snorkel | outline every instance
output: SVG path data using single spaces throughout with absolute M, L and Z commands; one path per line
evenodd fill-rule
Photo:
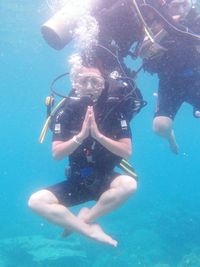
M 175 22 L 176 21 L 184 20 L 187 16 L 191 10 L 192 8 L 192 4 L 191 0 L 172 0 L 168 5 L 169 14 L 171 15 Z

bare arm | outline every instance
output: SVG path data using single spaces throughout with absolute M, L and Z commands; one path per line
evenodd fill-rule
M 74 152 L 77 148 L 89 134 L 100 143 L 107 149 L 113 153 L 123 158 L 127 158 L 131 155 L 132 151 L 132 143 L 130 138 L 123 138 L 117 141 L 107 137 L 99 132 L 98 128 L 96 124 L 93 109 L 93 107 L 88 107 L 81 131 L 74 139 L 74 137 L 66 141 L 54 141 L 52 145 L 52 151 L 54 159 L 59 160 L 60 160 Z
M 107 137 L 101 134 L 99 138 L 96 138 L 99 143 L 100 143 L 107 149 L 118 156 L 119 156 L 126 159 L 130 157 L 132 153 L 132 143 L 130 138 L 123 138 L 119 140 L 116 141 Z
M 52 151 L 53 157 L 55 160 L 59 160 L 63 159 L 63 158 L 68 156 L 76 150 L 79 145 L 78 143 L 74 142 L 73 138 L 67 141 L 54 141 L 52 144 Z M 78 140 L 78 137 L 77 138 Z

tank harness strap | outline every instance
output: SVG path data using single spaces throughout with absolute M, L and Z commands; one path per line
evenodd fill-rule
M 138 180 L 138 177 L 132 165 L 129 164 L 127 160 L 123 159 L 122 159 L 118 166 L 118 167 L 124 171 L 126 173 L 132 177 L 136 180 Z
M 48 117 L 42 129 L 41 133 L 39 137 L 39 143 L 43 143 L 45 136 L 49 127 L 49 125 L 51 121 L 52 116 L 53 116 L 58 109 L 63 103 L 66 99 L 67 98 L 65 98 L 61 100 L 52 111 Z
M 156 42 L 154 40 L 154 35 L 151 30 L 148 26 L 140 10 L 136 1 L 137 0 L 132 0 L 133 4 L 133 5 L 138 16 L 143 26 L 144 31 L 146 35 L 146 37 L 147 35 L 149 39 L 152 43 Z

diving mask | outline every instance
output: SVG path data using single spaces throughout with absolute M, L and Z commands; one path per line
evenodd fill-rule
M 175 17 L 183 19 L 187 16 L 190 11 L 192 7 L 192 3 L 191 0 L 172 0 L 169 5 L 169 12 L 172 17 L 177 18 Z
M 103 90 L 105 85 L 105 81 L 103 77 L 97 74 L 91 73 L 80 73 L 75 77 L 73 85 L 75 89 L 78 96 L 80 97 L 88 95 L 92 97 L 93 100 L 97 100 L 98 98 L 101 94 Z

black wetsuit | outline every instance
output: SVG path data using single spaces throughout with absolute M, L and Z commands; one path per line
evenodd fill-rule
M 166 116 L 173 119 L 183 102 L 187 102 L 193 106 L 195 112 L 196 110 L 200 110 L 200 54 L 196 46 L 198 42 L 185 38 L 184 40 L 183 36 L 171 36 L 169 35 L 162 40 L 161 45 L 162 45 L 169 50 L 159 55 L 158 55 L 144 61 L 144 67 L 148 72 L 153 73 L 157 73 L 159 80 L 158 101 L 155 116 Z M 196 31 L 198 29 L 190 15 L 185 23 L 188 26 Z
M 143 29 L 141 24 L 135 12 L 133 5 L 132 0 L 112 0 L 108 1 L 102 0 L 98 2 L 100 2 L 100 8 L 93 14 L 98 21 L 100 33 L 99 31 L 98 43 L 103 46 L 109 49 L 113 54 L 117 56 L 121 63 L 123 62 L 123 58 L 127 56 L 130 49 L 132 45 L 136 42 L 140 41 L 143 36 Z M 120 67 L 115 57 L 112 56 L 109 52 L 102 48 L 98 47 L 95 52 L 97 57 L 101 59 L 104 68 L 112 71 L 114 67 Z
M 112 153 L 90 136 L 69 156 L 69 167 L 66 176 L 67 176 L 67 180 L 47 188 L 49 190 L 58 198 L 59 202 L 67 206 L 77 205 L 84 202 L 92 200 L 98 200 L 101 194 L 109 188 L 111 182 L 118 174 L 114 170 L 115 166 L 121 161 L 121 158 Z M 65 104 L 57 111 L 53 119 L 52 127 L 53 135 L 53 141 L 65 141 L 70 139 L 81 131 L 82 124 L 84 119 L 87 106 L 84 101 L 70 100 L 66 100 Z M 116 109 L 112 109 L 114 112 L 110 112 L 111 108 L 110 104 L 105 104 L 105 99 L 101 99 L 94 107 L 96 122 L 101 133 L 112 139 L 117 140 L 124 138 L 131 138 L 131 132 L 129 124 L 124 114 Z

